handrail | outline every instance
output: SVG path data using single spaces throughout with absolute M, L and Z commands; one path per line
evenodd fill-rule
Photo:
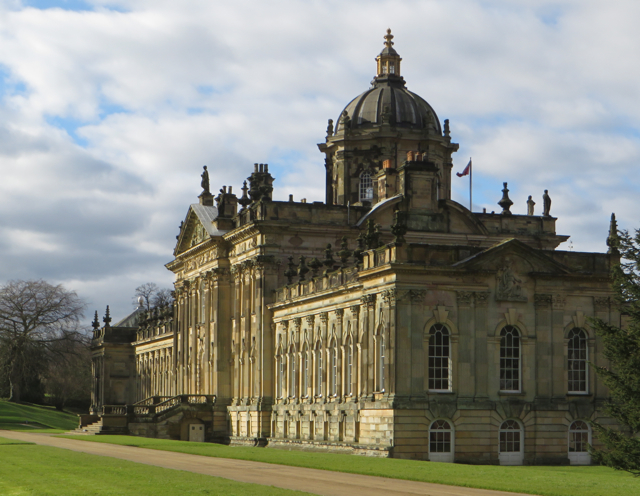
M 103 405 L 103 415 L 123 415 L 123 416 L 127 414 L 127 405 Z
M 216 400 L 216 395 L 187 394 L 172 396 L 156 396 L 147 398 L 131 405 L 104 405 L 102 411 L 103 415 L 123 415 L 132 414 L 138 416 L 151 416 L 159 414 L 182 404 L 191 405 L 214 405 Z M 164 400 L 158 402 L 161 398 Z

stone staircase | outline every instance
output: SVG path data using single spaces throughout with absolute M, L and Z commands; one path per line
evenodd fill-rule
M 102 419 L 82 427 L 79 427 L 74 430 L 64 433 L 70 435 L 98 435 L 102 433 L 103 423 Z

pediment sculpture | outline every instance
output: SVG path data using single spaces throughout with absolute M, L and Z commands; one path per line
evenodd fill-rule
M 522 279 L 518 278 L 515 273 L 512 262 L 508 257 L 504 261 L 504 265 L 498 270 L 496 276 L 497 280 L 496 291 L 496 300 L 501 301 L 516 301 L 527 302 L 527 297 L 523 294 L 522 283 Z

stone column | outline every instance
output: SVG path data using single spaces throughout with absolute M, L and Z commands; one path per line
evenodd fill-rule
M 314 346 L 313 337 L 315 322 L 315 315 L 306 316 L 307 328 L 307 335 L 309 339 L 305 341 L 308 346 L 306 353 L 306 358 L 307 368 L 311 369 L 311 374 L 307 373 L 306 376 L 306 387 L 302 392 L 301 396 L 306 396 L 313 397 L 313 385 L 312 381 L 313 375 L 313 358 L 312 360 L 313 353 L 312 351 Z M 303 377 L 305 373 L 301 364 L 301 377 Z M 304 351 L 304 345 L 300 347 Z M 304 381 L 301 381 L 301 388 L 302 386 Z
M 351 388 L 354 398 L 358 398 L 360 394 L 361 380 L 361 363 L 362 359 L 361 348 L 361 344 L 359 340 L 360 331 L 359 326 L 359 319 L 360 305 L 352 305 L 350 309 L 352 321 L 352 332 L 353 338 L 352 345 L 354 350 L 354 354 L 352 366 L 352 379 L 353 383 Z
M 534 294 L 535 318 L 535 330 L 537 338 L 536 357 L 537 365 L 536 386 L 535 396 L 543 398 L 551 398 L 553 394 L 553 345 L 551 308 L 552 302 L 552 296 L 548 294 Z
M 489 372 L 494 373 L 493 366 L 489 366 L 488 344 L 488 319 L 487 310 L 490 293 L 486 292 L 477 292 L 474 294 L 475 348 L 475 395 L 477 400 L 483 400 L 488 398 L 488 384 Z
M 476 371 L 475 362 L 475 347 L 476 341 L 474 338 L 475 333 L 474 314 L 472 306 L 473 300 L 473 293 L 468 291 L 457 291 L 456 294 L 458 322 L 458 354 L 457 365 L 453 364 L 455 368 L 453 372 L 454 391 L 458 391 L 459 398 L 472 398 L 476 394 L 475 387 L 475 382 L 467 379 L 475 376 Z
M 233 308 L 233 320 L 231 350 L 232 358 L 231 367 L 233 367 L 232 374 L 232 393 L 234 405 L 238 403 L 240 396 L 240 354 L 241 324 L 241 285 L 242 271 L 240 265 L 235 265 L 231 267 L 232 285 L 232 289 L 234 293 L 234 297 L 232 302 Z
M 328 395 L 328 374 L 328 363 L 326 359 L 326 352 L 328 345 L 328 312 L 324 312 L 320 314 L 321 328 L 321 334 L 320 338 L 321 346 L 320 354 L 322 355 L 323 362 L 322 373 L 323 377 L 321 377 L 319 382 L 321 386 L 321 391 L 316 391 L 316 395 L 322 396 L 325 401 Z
M 362 394 L 365 396 L 371 395 L 374 391 L 375 383 L 375 363 L 374 330 L 375 321 L 372 315 L 375 308 L 375 295 L 364 295 L 361 299 L 363 306 L 363 316 L 362 320 L 363 330 L 363 336 L 361 340 L 363 344 L 363 356 L 362 373 L 363 389 Z
M 398 333 L 400 329 L 397 325 L 396 307 L 397 299 L 397 292 L 395 288 L 387 290 L 382 293 L 382 297 L 386 308 L 388 319 L 387 317 L 388 349 L 387 355 L 388 357 L 388 384 L 387 389 L 389 393 L 397 394 L 398 390 L 397 377 L 398 379 L 398 368 L 400 363 L 399 356 L 399 346 L 398 341 L 399 337 Z M 422 342 L 418 345 L 421 349 Z
M 336 383 L 335 388 L 337 397 L 341 397 L 344 391 L 342 379 L 343 379 L 343 372 L 342 374 L 344 357 L 343 335 L 344 309 L 340 308 L 335 310 L 337 323 L 336 336 L 336 351 L 338 354 L 336 358 L 338 361 L 336 375 Z M 333 353 L 332 349 L 331 353 Z
M 594 311 L 594 317 L 602 320 L 607 323 L 619 327 L 621 324 L 619 312 L 615 311 L 615 316 L 618 318 L 613 319 L 611 308 L 611 299 L 607 296 L 603 297 L 593 297 Z M 610 367 L 611 363 L 604 355 L 604 348 L 602 344 L 601 338 L 597 338 L 591 330 L 590 339 L 596 338 L 593 353 L 593 355 L 588 358 L 593 361 L 596 366 L 606 367 Z M 594 373 L 590 366 L 589 371 L 589 378 L 594 381 L 589 383 L 591 392 L 594 398 L 600 398 L 609 396 L 608 388 L 604 384 L 600 376 Z
M 567 385 L 564 379 L 565 375 L 564 330 L 564 317 L 565 299 L 564 295 L 557 294 L 552 297 L 552 344 L 553 356 L 552 371 L 552 391 L 553 397 L 563 400 L 566 396 Z

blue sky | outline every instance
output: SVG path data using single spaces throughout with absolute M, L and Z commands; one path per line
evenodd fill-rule
M 640 51 L 640 3 L 628 0 L 607 4 L 593 0 L 431 0 L 273 1 L 241 0 L 234 2 L 192 0 L 40 1 L 0 0 L 0 239 L 2 280 L 45 277 L 77 290 L 94 309 L 111 304 L 116 317 L 129 311 L 134 287 L 149 280 L 168 287 L 173 279 L 163 265 L 170 260 L 179 223 L 198 194 L 201 166 L 208 164 L 213 190 L 230 184 L 238 191 L 255 162 L 270 163 L 277 199 L 324 199 L 324 166 L 316 144 L 323 141 L 328 118 L 336 120 L 346 103 L 369 87 L 386 27 L 392 27 L 408 88 L 432 104 L 441 121 L 450 119 L 453 140 L 461 145 L 454 159 L 454 173 L 474 157 L 474 210 L 497 210 L 503 182 L 508 182 L 515 213 L 524 213 L 528 194 L 541 206 L 543 189 L 550 190 L 559 233 L 570 235 L 574 250 L 604 251 L 610 213 L 616 212 L 621 228 L 639 228 L 640 192 L 640 67 L 633 63 Z M 468 179 L 453 177 L 454 199 L 468 206 Z

